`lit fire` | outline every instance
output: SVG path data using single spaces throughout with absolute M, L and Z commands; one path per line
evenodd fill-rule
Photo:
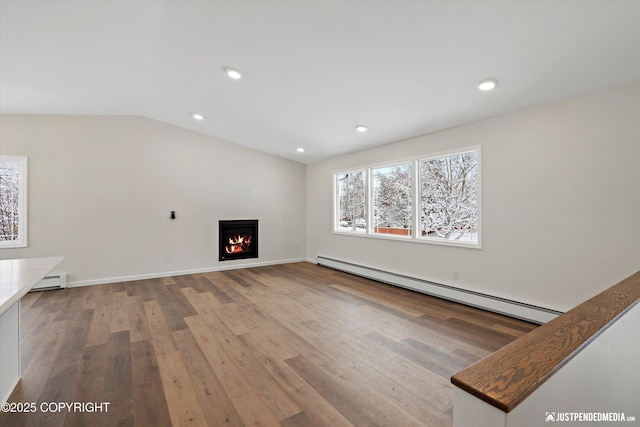
M 225 247 L 225 251 L 229 254 L 240 253 L 250 250 L 252 238 L 251 234 L 247 236 L 243 235 L 236 235 L 228 238 L 228 243 Z

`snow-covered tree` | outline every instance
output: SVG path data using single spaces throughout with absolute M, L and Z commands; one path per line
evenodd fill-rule
M 1 162 L 0 165 L 0 240 L 14 240 L 18 237 L 19 213 L 18 199 L 19 189 L 18 171 L 19 165 L 15 163 Z
M 338 175 L 339 203 L 339 217 L 340 224 L 348 225 L 354 232 L 358 227 L 362 229 L 366 228 L 366 202 L 365 171 L 354 171 Z
M 423 233 L 445 239 L 459 239 L 468 234 L 477 232 L 478 209 L 477 205 L 478 185 L 478 177 L 477 168 L 478 160 L 476 151 L 448 156 L 446 156 L 420 161 L 421 203 L 421 221 Z
M 412 214 L 411 167 L 410 162 L 381 168 L 373 169 L 374 207 L 374 225 L 377 227 L 386 227 L 411 229 Z

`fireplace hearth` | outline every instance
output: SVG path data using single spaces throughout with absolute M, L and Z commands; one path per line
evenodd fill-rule
M 219 261 L 223 261 L 252 258 L 258 258 L 258 220 L 219 220 Z

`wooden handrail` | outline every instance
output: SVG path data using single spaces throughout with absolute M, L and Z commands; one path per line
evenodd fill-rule
M 617 284 L 511 343 L 451 377 L 452 384 L 507 413 L 511 411 L 611 324 L 614 320 L 640 301 L 640 271 Z

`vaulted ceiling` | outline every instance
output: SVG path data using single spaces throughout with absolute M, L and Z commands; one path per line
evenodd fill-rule
M 76 1 L 32 1 L 0 0 L 0 109 L 1 113 L 58 114 L 141 115 L 301 162 L 307 163 L 598 90 L 640 80 L 640 2 L 634 1 L 203 1 Z M 485 78 L 497 78 L 498 86 L 491 92 L 479 92 L 476 83 Z M 223 69 L 233 67 L 244 72 L 241 80 L 230 79 Z M 367 132 L 356 132 L 355 125 L 366 124 Z M 192 113 L 203 114 L 204 120 L 194 120 Z

